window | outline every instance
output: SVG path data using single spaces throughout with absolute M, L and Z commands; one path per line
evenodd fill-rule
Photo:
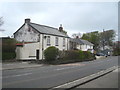
M 47 36 L 47 46 L 50 46 L 50 36 Z
M 65 47 L 65 38 L 63 38 L 63 47 Z
M 55 42 L 55 46 L 58 46 L 58 37 L 56 37 Z
M 80 49 L 82 49 L 81 46 L 80 44 Z

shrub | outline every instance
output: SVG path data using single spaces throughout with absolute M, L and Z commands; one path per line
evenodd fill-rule
M 114 48 L 113 51 L 113 55 L 118 56 L 120 55 L 120 48 Z
M 90 59 L 92 57 L 90 52 L 88 51 L 83 51 L 85 58 L 86 59 Z
M 16 55 L 14 52 L 3 52 L 2 55 L 2 60 L 6 60 L 15 59 Z
M 79 50 L 79 58 L 81 61 L 85 59 L 85 55 L 84 55 L 83 51 Z
M 52 61 L 56 60 L 57 56 L 58 56 L 59 52 L 58 48 L 57 48 L 53 46 L 49 47 L 44 51 L 44 56 L 46 61 Z
M 79 59 L 79 51 L 77 50 L 67 50 L 69 51 L 65 51 L 65 55 L 64 59 L 68 59 L 66 60 L 70 59 L 68 60 L 74 60 Z
M 66 51 L 60 51 L 59 58 L 63 60 L 68 60 L 71 61 L 69 60 L 77 61 L 81 61 L 90 60 L 95 58 L 93 54 L 88 51 L 74 50 L 70 50 Z
M 59 58 L 60 59 L 64 59 L 65 55 L 65 51 L 59 51 L 59 56 L 58 54 Z
M 2 38 L 2 60 L 6 60 L 15 59 L 16 53 L 15 55 L 16 44 L 16 40 L 12 38 Z

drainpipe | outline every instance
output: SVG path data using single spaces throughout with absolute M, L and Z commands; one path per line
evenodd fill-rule
M 68 47 L 69 45 L 69 41 L 67 37 L 67 51 L 69 49 Z
M 43 56 L 44 46 L 44 34 L 42 34 L 42 58 L 43 60 Z
M 40 59 L 40 50 L 41 52 L 40 48 L 41 44 L 40 46 L 41 40 L 40 41 L 41 37 L 41 34 L 39 34 L 39 42 L 38 40 L 39 44 L 39 61 Z

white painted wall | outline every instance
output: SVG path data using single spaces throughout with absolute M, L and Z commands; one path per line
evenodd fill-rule
M 14 34 L 15 39 L 18 41 L 23 42 L 21 41 L 28 42 L 35 42 L 39 41 L 39 33 L 31 27 L 29 25 L 29 28 L 27 23 L 25 23 L 25 25 L 18 31 Z
M 63 46 L 63 38 L 65 37 L 62 37 L 50 35 L 43 35 L 46 36 L 50 36 L 50 43 L 51 45 L 50 46 L 54 46 L 60 50 L 64 50 L 62 49 L 66 50 L 68 50 L 66 49 L 70 47 L 66 44 L 69 44 L 68 38 L 65 38 L 65 46 Z M 44 38 L 44 50 L 49 47 L 48 45 L 47 47 L 47 38 Z M 56 37 L 58 37 L 58 46 L 55 45 L 55 41 Z
M 69 39 L 67 38 L 65 38 L 65 46 L 63 46 L 63 38 L 65 37 L 56 36 L 52 35 L 41 34 L 39 33 L 33 28 L 26 23 L 25 24 L 21 29 L 20 27 L 20 30 L 15 33 L 14 36 L 16 40 L 22 42 L 22 41 L 27 42 L 33 42 L 35 43 L 24 44 L 24 45 L 23 47 L 19 47 L 19 45 L 16 49 L 16 59 L 36 59 L 36 57 L 29 57 L 32 56 L 36 56 L 36 50 L 39 49 L 39 54 L 40 52 L 39 58 L 42 59 L 44 58 L 43 53 L 44 50 L 49 47 L 48 45 L 47 47 L 47 39 L 43 37 L 46 36 L 50 36 L 50 41 L 51 45 L 50 46 L 54 46 L 58 48 L 60 50 L 65 50 L 69 49 Z M 55 46 L 55 41 L 56 37 L 58 37 L 58 46 Z
M 51 46 L 54 46 L 60 50 L 65 50 L 69 49 L 69 39 L 67 38 L 65 38 L 65 47 L 63 47 L 63 37 L 61 37 L 50 35 L 40 34 L 40 42 L 32 43 L 24 44 L 24 46 L 22 47 L 17 47 L 16 50 L 16 59 L 22 59 L 20 60 L 27 59 L 36 59 L 36 57 L 28 57 L 31 56 L 36 56 L 36 50 L 39 49 L 40 55 L 39 53 L 39 58 L 42 59 L 44 58 L 43 53 L 45 49 Z M 49 46 L 47 46 L 47 40 L 48 39 L 44 38 L 44 36 L 50 36 L 50 41 L 51 45 Z M 58 46 L 55 46 L 55 38 L 58 37 L 59 38 L 58 41 Z M 43 46 L 43 51 L 42 49 Z
M 89 49 L 93 49 L 93 46 L 87 45 L 77 45 L 77 49 L 79 49 L 83 51 L 87 51 Z
M 23 47 L 19 46 L 20 47 L 16 47 L 16 59 L 22 59 L 20 60 L 25 59 L 36 59 L 36 50 L 41 48 L 41 46 L 39 46 L 39 41 L 38 43 L 34 43 L 24 44 Z M 41 54 L 41 53 L 40 52 L 40 54 Z M 32 57 L 31 58 L 31 56 L 32 56 Z M 33 58 L 33 56 L 34 56 L 34 57 Z

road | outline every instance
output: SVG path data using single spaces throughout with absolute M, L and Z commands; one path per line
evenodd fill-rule
M 79 79 L 92 74 L 95 73 L 100 72 L 98 71 L 104 70 L 113 66 L 117 66 L 118 64 L 118 57 L 111 56 L 103 60 L 96 60 L 88 62 L 83 62 L 71 64 L 59 65 L 55 65 L 45 66 L 34 68 L 17 69 L 11 70 L 3 70 L 2 75 L 2 87 L 5 88 L 50 88 L 61 85 L 62 84 Z

